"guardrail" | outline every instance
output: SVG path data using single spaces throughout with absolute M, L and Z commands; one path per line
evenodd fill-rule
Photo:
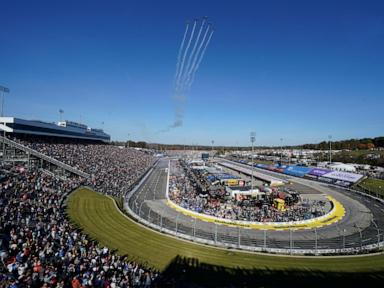
M 0 136 L 0 142 L 4 143 L 23 151 L 28 154 L 32 155 L 53 164 L 66 170 L 77 175 L 87 178 L 91 177 L 90 176 L 89 174 L 79 170 L 69 165 L 55 159 L 39 152 L 7 138 L 2 136 Z
M 185 234 L 176 229 L 175 231 L 163 226 L 162 221 L 158 224 L 138 216 L 128 205 L 125 208 L 129 215 L 135 219 L 140 223 L 159 232 L 167 234 L 183 239 L 202 244 L 204 244 L 221 248 L 228 248 L 253 252 L 261 252 L 273 254 L 294 255 L 306 256 L 327 255 L 339 255 L 360 254 L 364 254 L 384 248 L 384 240 L 374 244 L 364 245 L 359 247 L 331 249 L 323 249 L 314 247 L 313 249 L 299 249 L 293 247 L 293 241 L 289 240 L 291 248 L 272 248 L 265 245 L 253 246 L 231 243 L 217 240 L 217 236 L 212 240 L 197 237 L 195 233 L 192 235 Z M 241 239 L 237 242 L 240 243 Z

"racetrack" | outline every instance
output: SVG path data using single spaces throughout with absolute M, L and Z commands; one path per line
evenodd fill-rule
M 268 251 L 276 253 L 293 254 L 319 254 L 320 250 L 322 254 L 337 253 L 355 253 L 366 245 L 377 245 L 378 241 L 383 241 L 384 213 L 384 205 L 374 199 L 325 185 L 321 183 L 299 179 L 288 179 L 294 181 L 295 189 L 310 194 L 318 194 L 330 195 L 342 203 L 345 210 L 345 216 L 336 223 L 321 228 L 309 230 L 270 231 L 251 229 L 244 227 L 236 227 L 208 222 L 186 215 L 167 205 L 166 195 L 168 160 L 161 159 L 147 178 L 128 198 L 127 204 L 133 213 L 137 215 L 156 226 L 158 230 L 168 231 L 177 236 L 218 246 L 237 248 L 254 251 Z
M 309 257 L 291 257 L 271 256 L 234 251 L 229 249 L 221 249 L 210 247 L 181 240 L 153 231 L 131 220 L 118 209 L 113 199 L 104 196 L 85 188 L 81 188 L 70 195 L 67 204 L 68 216 L 91 237 L 112 249 L 117 249 L 119 253 L 123 255 L 127 254 L 131 258 L 162 271 L 177 259 L 195 259 L 200 263 L 229 268 L 272 270 L 280 271 L 293 269 L 301 271 L 332 272 L 342 273 L 357 272 L 362 273 L 367 272 L 377 278 L 383 279 L 384 271 L 384 254 L 354 257 L 333 257 L 329 258 Z

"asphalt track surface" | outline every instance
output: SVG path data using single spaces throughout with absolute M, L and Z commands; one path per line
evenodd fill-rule
M 241 246 L 292 249 L 331 249 L 354 248 L 359 249 L 363 246 L 377 243 L 384 240 L 384 205 L 377 200 L 355 193 L 332 187 L 322 183 L 281 175 L 277 175 L 264 170 L 260 172 L 293 181 L 292 187 L 301 193 L 330 195 L 342 204 L 345 209 L 345 216 L 337 223 L 311 230 L 268 231 L 221 225 L 200 220 L 183 214 L 167 205 L 166 194 L 168 159 L 164 158 L 159 160 L 147 178 L 129 199 L 128 204 L 132 211 L 144 219 L 164 228 L 194 237 L 221 243 L 233 244 Z

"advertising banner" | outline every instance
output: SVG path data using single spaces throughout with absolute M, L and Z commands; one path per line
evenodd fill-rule
M 306 178 L 314 180 L 317 180 L 317 176 L 313 175 L 312 175 L 309 173 L 305 175 L 305 179 Z
M 330 178 L 328 178 L 320 176 L 319 178 L 318 176 L 318 180 L 323 182 L 332 183 L 333 181 L 335 181 Z
M 355 183 L 360 180 L 363 176 L 363 175 L 358 174 L 354 173 L 338 171 L 332 171 L 322 176 L 325 177 L 338 180 L 347 181 L 353 183 Z
M 260 168 L 264 168 L 264 169 L 269 166 L 265 164 L 256 164 L 256 167 Z
M 284 168 L 284 173 L 290 175 L 301 177 L 303 177 L 312 170 L 312 168 L 300 166 L 288 166 L 285 170 Z
M 308 174 L 316 176 L 322 176 L 328 173 L 332 172 L 332 170 L 319 168 L 313 168 Z

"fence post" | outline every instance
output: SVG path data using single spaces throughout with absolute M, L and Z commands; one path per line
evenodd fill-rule
M 263 230 L 265 231 L 262 233 L 264 233 L 263 240 L 263 246 L 264 250 L 266 250 L 267 242 L 266 244 L 267 240 L 267 234 L 266 236 L 267 230 Z
M 194 218 L 193 233 L 193 239 L 195 242 L 196 234 L 196 224 L 197 218 Z
M 379 249 L 380 241 L 380 230 L 377 224 L 374 219 L 372 219 L 372 223 L 373 223 L 377 230 L 377 236 L 378 240 L 377 245 Z
M 360 249 L 361 251 L 363 246 L 362 239 L 362 232 L 359 226 L 356 225 L 354 226 L 358 229 L 360 237 Z
M 215 244 L 216 246 L 217 242 L 217 225 L 218 224 L 214 223 L 215 230 L 215 234 L 214 236 L 215 238 L 214 237 Z
M 290 227 L 290 252 L 292 255 L 293 243 L 292 234 L 292 230 Z
M 161 213 L 160 218 L 161 216 L 160 221 L 160 232 L 162 232 L 163 221 L 163 217 Z
M 363 242 L 362 233 L 359 227 L 360 239 L 360 245 L 361 251 L 363 248 Z
M 134 201 L 134 211 L 137 215 L 138 210 L 137 212 L 138 208 L 138 205 L 136 199 Z
M 149 208 L 148 217 L 148 222 L 151 223 L 151 210 L 153 209 Z
M 175 228 L 175 235 L 177 235 L 178 227 L 178 221 L 179 213 L 178 213 L 175 220 L 176 223 Z
M 140 205 L 139 212 L 138 216 L 141 217 L 141 210 L 142 206 L 144 203 L 143 201 Z
M 318 235 L 317 234 L 317 230 L 316 227 L 314 233 L 315 231 L 315 253 L 317 256 L 318 242 L 318 237 L 317 239 Z
M 238 228 L 238 248 L 240 248 L 241 244 L 241 230 L 239 226 Z

